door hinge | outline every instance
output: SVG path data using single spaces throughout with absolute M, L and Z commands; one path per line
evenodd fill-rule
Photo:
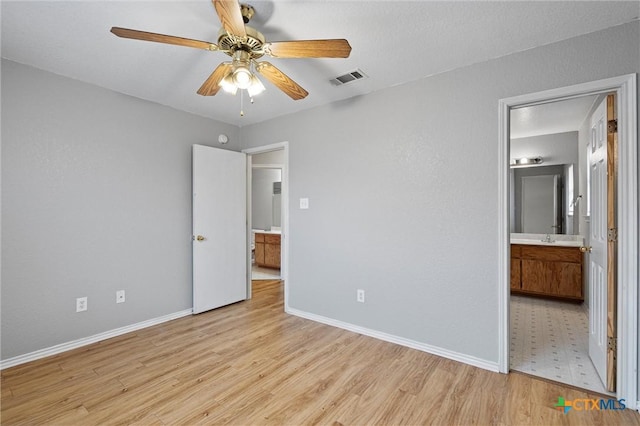
M 608 337 L 608 344 L 607 346 L 609 351 L 613 351 L 615 355 L 616 352 L 617 354 L 617 339 L 614 337 Z
M 609 228 L 607 233 L 608 241 L 612 242 L 616 242 L 618 237 L 617 228 Z
M 607 125 L 608 123 L 608 133 L 617 133 L 617 119 L 612 119 L 614 120 L 608 120 Z

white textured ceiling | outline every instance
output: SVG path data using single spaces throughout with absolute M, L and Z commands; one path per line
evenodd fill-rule
M 520 138 L 575 131 L 578 131 L 589 113 L 599 95 L 592 95 L 590 96 L 584 96 L 572 99 L 515 109 L 511 111 L 510 118 L 510 138 Z
M 196 91 L 219 63 L 229 58 L 222 53 L 142 41 L 117 38 L 108 31 L 113 26 L 117 26 L 215 42 L 220 25 L 211 1 L 161 1 L 125 1 L 2 1 L 2 56 L 8 59 L 171 107 L 240 126 L 397 85 L 438 73 L 632 21 L 639 16 L 640 2 L 567 1 L 535 2 L 509 1 L 492 2 L 430 1 L 247 1 L 257 9 L 251 24 L 264 34 L 268 41 L 329 38 L 347 38 L 353 49 L 349 59 L 268 59 L 311 93 L 306 99 L 295 102 L 266 81 L 267 91 L 256 98 L 256 104 L 245 106 L 245 117 L 239 117 L 240 98 L 223 93 L 210 97 L 198 96 Z M 368 75 L 368 79 L 337 87 L 330 84 L 329 79 L 360 67 Z

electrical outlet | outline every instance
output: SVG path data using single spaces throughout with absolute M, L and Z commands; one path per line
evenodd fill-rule
M 125 301 L 125 290 L 120 290 L 116 292 L 116 303 L 124 303 Z
M 358 289 L 357 292 L 357 302 L 364 303 L 365 303 L 365 290 L 362 289 Z
M 309 199 L 307 198 L 300 198 L 300 209 L 309 209 Z
M 76 312 L 79 312 L 86 311 L 88 307 L 88 298 L 86 297 L 76 298 Z

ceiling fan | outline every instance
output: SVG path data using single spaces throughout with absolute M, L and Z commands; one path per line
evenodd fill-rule
M 348 58 L 352 49 L 346 39 L 306 40 L 267 42 L 263 34 L 251 27 L 244 25 L 249 22 L 255 12 L 252 6 L 241 4 L 236 0 L 212 0 L 222 26 L 219 32 L 217 44 L 210 42 L 117 27 L 112 27 L 111 32 L 119 37 L 163 43 L 222 52 L 230 56 L 233 60 L 219 64 L 196 93 L 205 96 L 215 96 L 221 88 L 228 92 L 235 94 L 238 89 L 246 89 L 251 97 L 263 91 L 264 87 L 260 81 L 251 71 L 253 69 L 293 99 L 297 100 L 305 98 L 308 94 L 306 90 L 269 62 L 256 60 L 266 55 L 276 58 Z

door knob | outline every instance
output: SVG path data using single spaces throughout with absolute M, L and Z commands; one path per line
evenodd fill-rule
M 197 235 L 195 239 L 198 241 L 202 241 L 205 240 L 205 237 L 201 235 Z
M 590 246 L 582 246 L 581 248 L 580 246 L 580 251 L 583 253 L 591 252 L 592 251 L 592 247 Z

